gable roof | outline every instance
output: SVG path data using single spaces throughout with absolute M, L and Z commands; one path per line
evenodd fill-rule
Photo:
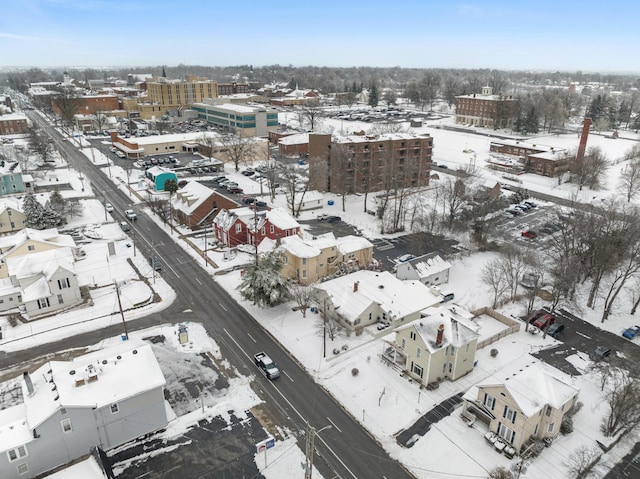
M 165 380 L 151 347 L 141 341 L 134 340 L 106 349 L 75 358 L 70 361 L 51 361 L 42 366 L 30 375 L 34 392 L 30 395 L 23 379 L 22 386 L 27 423 L 30 428 L 36 428 L 61 407 L 76 407 L 99 408 L 165 385 Z M 76 386 L 77 379 L 84 379 L 84 384 Z M 89 377 L 96 375 L 97 379 L 90 382 Z
M 277 207 L 257 214 L 255 225 L 253 223 L 250 217 L 247 225 L 250 231 L 255 231 L 260 229 L 268 222 L 281 230 L 296 229 L 300 227 L 299 223 L 291 216 L 285 208 Z
M 214 196 L 215 192 L 214 190 L 196 181 L 191 181 L 182 188 L 177 191 L 172 201 L 174 209 L 179 210 L 187 214 L 191 214 L 204 202 Z
M 37 230 L 29 228 L 25 228 L 12 235 L 0 237 L 0 250 L 2 253 L 0 257 L 5 256 L 18 247 L 30 240 L 37 242 L 45 243 L 61 247 L 67 246 L 72 247 L 76 247 L 75 242 L 71 236 L 60 234 L 56 228 L 52 228 L 43 230 Z
M 564 404 L 578 393 L 578 389 L 569 384 L 568 378 L 560 371 L 536 360 L 535 361 L 524 366 L 520 365 L 500 371 L 476 385 L 478 389 L 501 386 L 507 390 L 522 412 L 528 417 L 535 415 L 547 405 L 560 409 Z
M 256 212 L 247 207 L 237 208 L 232 210 L 222 209 L 214 219 L 213 223 L 223 230 L 228 231 L 238 220 L 242 221 L 246 226 L 252 217 L 253 218 Z
M 463 346 L 471 342 L 479 337 L 477 331 L 465 323 L 459 318 L 455 318 L 454 315 L 446 313 L 443 308 L 437 308 L 438 314 L 434 314 L 414 321 L 398 329 L 397 331 L 409 329 L 415 329 L 427 348 L 431 353 L 435 352 L 450 345 L 457 347 Z M 435 343 L 440 325 L 444 325 L 442 342 L 439 346 Z
M 436 252 L 432 252 L 413 259 L 407 262 L 409 264 L 414 268 L 419 278 L 425 278 L 430 276 L 447 270 L 451 268 L 451 264 L 445 260 Z

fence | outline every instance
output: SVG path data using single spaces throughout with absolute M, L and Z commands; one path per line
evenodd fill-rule
M 478 350 L 496 342 L 501 339 L 520 330 L 520 323 L 488 307 L 483 307 L 473 312 L 474 316 L 487 315 L 509 327 L 497 333 L 484 340 L 477 343 L 477 348 Z

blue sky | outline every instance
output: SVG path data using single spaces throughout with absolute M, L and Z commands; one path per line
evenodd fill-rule
M 392 66 L 430 68 L 480 68 L 623 72 L 640 72 L 640 2 L 627 0 L 606 2 L 565 0 L 459 1 L 454 0 L 342 1 L 244 1 L 188 0 L 183 2 L 159 0 L 2 0 L 0 11 L 0 66 L 80 67 L 85 66 L 144 66 L 188 64 L 211 65 L 251 64 L 255 65 L 282 64 L 332 66 Z

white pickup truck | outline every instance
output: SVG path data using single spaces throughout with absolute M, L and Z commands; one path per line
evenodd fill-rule
M 263 352 L 259 352 L 254 355 L 254 360 L 256 364 L 267 378 L 272 380 L 278 378 L 280 374 L 279 370 L 275 364 L 272 359 Z
M 137 220 L 137 216 L 135 212 L 133 210 L 129 209 L 127 210 L 125 210 L 125 215 L 128 219 L 132 221 L 136 221 Z

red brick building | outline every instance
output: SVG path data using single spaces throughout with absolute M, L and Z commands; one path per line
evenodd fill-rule
M 500 128 L 511 128 L 513 124 L 515 113 L 515 101 L 512 96 L 493 95 L 491 87 L 487 86 L 482 89 L 482 94 L 461 95 L 456 97 L 456 123 L 497 129 Z
M 309 189 L 337 193 L 359 193 L 380 191 L 388 187 L 421 187 L 429 184 L 433 147 L 433 139 L 429 134 L 413 135 L 406 133 L 393 133 L 374 136 L 354 135 L 346 137 L 309 133 Z
M 118 97 L 115 95 L 93 95 L 89 96 L 81 96 L 73 100 L 78 102 L 77 112 L 74 113 L 83 115 L 94 114 L 97 112 L 104 112 L 118 110 L 119 106 Z M 53 109 L 56 114 L 61 114 L 61 109 L 55 98 L 51 100 Z
M 218 83 L 218 96 L 227 95 L 239 94 L 243 94 L 250 93 L 250 88 L 249 84 L 245 83 Z
M 503 140 L 490 142 L 490 152 L 501 154 L 516 158 L 522 165 L 527 172 L 534 173 L 543 176 L 553 177 L 565 172 L 569 165 L 569 160 L 565 149 L 542 145 L 535 144 L 517 140 Z
M 9 114 L 0 116 L 0 135 L 23 134 L 27 134 L 29 130 L 26 116 L 21 114 L 11 113 L 13 114 Z
M 214 190 L 207 187 L 196 181 L 191 181 L 186 185 L 177 191 L 172 201 L 172 211 L 174 219 L 177 224 L 183 225 L 193 230 L 197 230 L 211 226 L 216 215 L 222 210 L 237 208 L 240 206 L 238 203 Z
M 266 211 L 257 212 L 249 208 L 238 208 L 231 210 L 222 209 L 213 221 L 215 238 L 226 246 L 233 247 L 246 244 L 251 245 L 259 244 L 265 238 L 276 240 L 286 237 L 300 234 L 300 225 L 282 208 L 276 208 Z

